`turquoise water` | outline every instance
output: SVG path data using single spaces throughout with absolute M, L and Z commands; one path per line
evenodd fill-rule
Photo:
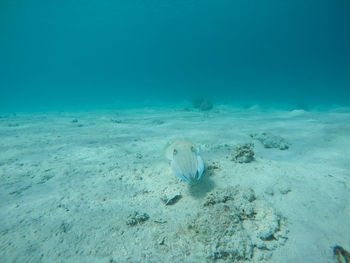
M 204 96 L 215 102 L 236 104 L 269 103 L 304 105 L 315 104 L 338 105 L 349 105 L 350 87 L 350 2 L 346 0 L 324 0 L 316 1 L 306 0 L 280 1 L 276 0 L 260 1 L 231 0 L 211 1 L 167 1 L 154 0 L 132 1 L 47 1 L 1 0 L 0 8 L 0 111 L 33 111 L 40 110 L 110 108 L 118 102 L 123 102 L 124 106 L 150 104 L 167 104 Z
M 350 0 L 216 0 L 0 0 L 0 262 L 38 263 L 43 262 L 159 263 L 292 262 L 350 262 L 350 153 Z

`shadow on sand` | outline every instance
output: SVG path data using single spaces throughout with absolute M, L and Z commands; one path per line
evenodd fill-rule
M 210 192 L 215 188 L 215 184 L 213 180 L 209 177 L 207 172 L 204 172 L 204 173 L 200 181 L 193 182 L 188 185 L 190 195 L 196 198 L 204 198 L 208 192 Z

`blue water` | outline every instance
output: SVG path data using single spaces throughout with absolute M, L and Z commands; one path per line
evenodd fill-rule
M 0 111 L 18 111 L 72 108 L 76 109 L 113 107 L 117 101 L 130 105 L 140 105 L 146 101 L 150 104 L 168 104 L 203 96 L 217 103 L 247 104 L 257 103 L 349 105 L 350 93 L 350 2 L 346 0 L 290 0 L 286 1 L 274 0 L 261 1 L 231 0 L 210 1 L 206 0 L 146 0 L 92 1 L 0 0 Z
M 61 0 L 0 0 L 0 262 L 109 262 L 136 263 L 237 262 L 349 262 L 350 241 L 350 0 Z M 188 183 L 178 179 L 190 179 Z

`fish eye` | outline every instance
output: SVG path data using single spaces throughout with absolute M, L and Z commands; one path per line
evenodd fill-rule
M 174 156 L 175 155 L 177 154 L 177 150 L 175 148 L 173 151 Z

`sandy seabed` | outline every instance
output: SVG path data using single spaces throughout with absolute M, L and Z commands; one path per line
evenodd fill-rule
M 297 110 L 292 111 L 266 110 L 256 107 L 246 109 L 218 106 L 213 110 L 204 112 L 188 109 L 146 109 L 133 110 L 20 114 L 1 114 L 0 120 L 0 262 L 224 262 L 334 262 L 333 247 L 339 245 L 350 251 L 350 110 L 309 111 Z M 198 185 L 191 185 L 175 177 L 163 155 L 164 147 L 168 142 L 179 138 L 188 138 L 200 147 L 206 169 Z M 283 137 L 290 145 L 289 149 L 266 148 L 249 134 L 264 132 Z M 231 159 L 236 145 L 254 143 L 255 160 L 249 163 L 238 163 Z

